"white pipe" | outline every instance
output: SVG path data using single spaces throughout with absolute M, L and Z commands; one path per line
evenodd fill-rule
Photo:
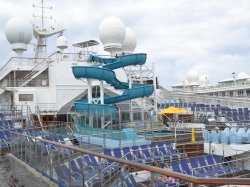
M 155 96 L 154 105 L 154 111 L 158 112 L 157 111 L 157 100 L 156 87 L 157 89 L 156 84 L 158 83 L 156 83 L 155 68 L 155 64 L 154 61 L 152 65 L 153 67 L 153 78 L 154 92 L 154 98 Z
M 92 80 L 91 79 L 87 79 L 88 85 L 88 103 L 91 104 L 92 104 Z
M 101 104 L 104 104 L 104 92 L 103 81 L 100 81 L 100 98 Z

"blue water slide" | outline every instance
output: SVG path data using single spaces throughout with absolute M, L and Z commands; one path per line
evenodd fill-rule
M 113 97 L 107 97 L 103 100 L 106 105 L 102 105 L 88 104 L 84 102 L 79 101 L 74 103 L 77 111 L 96 110 L 108 110 L 110 109 L 116 111 L 107 104 L 117 103 L 123 101 L 152 95 L 154 90 L 153 85 L 133 84 L 130 90 L 128 83 L 125 83 L 118 80 L 114 71 L 113 70 L 124 67 L 134 65 L 141 65 L 145 64 L 147 56 L 145 53 L 139 53 L 137 54 L 132 54 L 120 56 L 116 58 L 104 58 L 91 55 L 90 54 L 89 61 L 94 61 L 100 63 L 100 64 L 93 66 L 76 66 L 72 67 L 73 75 L 74 73 L 75 78 L 87 78 L 99 80 L 103 80 L 112 86 L 116 89 L 120 89 L 124 90 L 123 94 L 119 96 Z
M 146 86 L 137 87 L 133 87 L 135 88 L 125 90 L 122 95 L 114 97 L 104 99 L 104 103 L 107 104 L 117 103 L 122 101 L 129 100 L 141 97 L 149 96 L 152 95 L 152 94 L 154 90 L 153 85 L 144 85 Z
M 149 96 L 152 95 L 153 91 L 154 90 L 153 85 L 141 85 L 143 84 L 138 85 L 134 84 L 132 89 L 128 89 L 128 84 L 126 83 L 121 82 L 117 79 L 115 74 L 112 70 L 100 67 L 86 66 L 74 66 L 73 68 L 72 66 L 73 73 L 76 78 L 88 78 L 107 81 L 106 82 L 111 85 L 116 89 L 125 89 L 125 90 L 122 95 L 115 97 L 110 98 L 106 98 L 104 101 L 105 104 L 109 104 L 119 102 L 136 98 L 141 97 Z
M 116 80 L 116 75 L 112 70 L 100 67 L 86 66 L 74 66 L 73 68 L 72 66 L 73 73 L 76 79 L 77 78 L 89 78 L 93 79 L 102 80 L 106 81 L 107 83 L 112 85 L 115 89 L 128 89 L 128 84 L 126 83 L 120 82 L 117 78 Z
M 105 65 L 102 66 L 105 68 L 107 68 L 112 70 L 120 68 L 127 66 L 136 65 L 141 65 L 145 64 L 147 56 L 145 53 L 139 53 L 135 54 L 132 54 L 120 56 L 116 58 L 106 58 L 94 56 L 95 55 L 90 55 L 89 60 L 89 61 L 93 61 L 105 64 Z

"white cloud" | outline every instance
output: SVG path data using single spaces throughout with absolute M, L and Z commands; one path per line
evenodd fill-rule
M 51 1 L 53 8 L 53 15 L 58 23 L 64 24 L 67 28 L 65 34 L 72 43 L 90 39 L 98 39 L 98 27 L 101 20 L 107 16 L 113 15 L 121 18 L 126 25 L 134 29 L 138 39 L 136 52 L 146 52 L 148 55 L 148 60 L 157 63 L 156 70 L 160 83 L 167 87 L 185 80 L 187 72 L 192 69 L 198 70 L 200 74 L 207 74 L 210 78 L 211 82 L 215 82 L 230 76 L 232 72 L 248 71 L 244 68 L 248 65 L 250 58 L 250 1 L 246 0 L 212 0 L 208 1 L 204 0 L 158 0 L 154 1 L 150 0 L 135 0 L 99 1 L 75 0 L 71 1 L 61 0 Z M 0 11 L 1 21 L 0 25 L 2 29 L 9 18 L 15 16 L 24 16 L 32 18 L 33 10 L 30 0 L 0 0 Z M 0 35 L 1 60 L 5 59 L 8 52 L 8 44 L 4 37 L 4 33 L 1 30 Z M 55 37 L 50 43 L 55 42 Z

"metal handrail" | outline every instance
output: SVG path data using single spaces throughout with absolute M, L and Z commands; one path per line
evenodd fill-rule
M 195 170 L 196 170 L 209 167 L 212 166 L 218 166 L 224 164 L 233 163 L 238 161 L 242 161 L 247 159 L 248 161 L 250 158 L 250 157 L 245 157 L 247 158 L 236 159 L 238 160 L 233 160 L 225 162 L 210 164 L 209 164 L 205 166 L 201 166 L 196 168 L 192 168 L 191 170 L 192 172 L 191 173 L 193 174 Z M 237 179 L 238 181 L 238 178 Z
M 40 70 L 36 70 L 36 68 L 40 66 L 41 65 L 42 65 L 46 62 L 47 62 L 47 66 L 46 67 L 50 64 L 50 60 L 52 63 L 52 59 L 51 61 L 52 57 L 53 57 L 58 53 L 56 52 L 52 53 L 48 58 L 46 58 L 40 62 L 35 66 L 32 68 L 30 73 L 29 73 L 24 77 L 23 78 L 21 81 L 20 79 L 21 85 L 25 83 L 27 81 L 34 75 Z
M 84 154 L 87 154 L 95 156 L 99 158 L 111 160 L 111 161 L 130 166 L 143 170 L 146 170 L 151 172 L 160 174 L 176 178 L 182 180 L 190 182 L 196 184 L 209 184 L 228 185 L 230 184 L 235 185 L 250 185 L 250 179 L 248 178 L 237 178 L 237 181 L 233 178 L 202 178 L 191 176 L 190 176 L 172 171 L 166 170 L 160 168 L 139 163 L 132 162 L 124 159 L 117 158 L 110 156 L 83 149 L 62 144 L 47 140 L 27 135 L 21 134 L 16 132 L 12 132 L 13 134 L 24 137 L 31 138 L 35 140 L 43 142 L 57 146 L 63 148 L 77 152 Z

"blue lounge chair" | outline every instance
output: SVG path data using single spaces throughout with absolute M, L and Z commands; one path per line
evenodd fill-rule
M 109 156 L 113 156 L 111 150 L 109 149 L 104 149 L 104 154 Z M 107 159 L 108 164 L 112 164 L 113 162 L 114 161 L 108 160 Z
M 142 154 L 141 154 L 138 146 L 132 146 L 132 151 L 134 156 L 136 157 L 135 160 L 140 163 L 144 162 L 144 158 L 145 159 Z
M 221 175 L 226 173 L 222 170 L 216 169 L 216 170 L 211 166 L 207 165 L 205 159 L 201 156 L 199 157 L 197 157 L 197 159 L 201 167 L 203 167 L 204 171 L 210 174 L 211 175 L 215 176 L 216 175 Z
M 178 162 L 174 161 L 172 162 L 171 163 L 171 164 L 173 171 L 180 173 L 182 173 L 182 172 L 179 166 Z
M 130 161 L 134 160 L 133 156 L 132 155 L 129 147 L 124 147 L 122 148 L 123 150 L 124 155 L 127 160 L 132 160 Z
M 150 163 L 155 161 L 159 161 L 162 159 L 160 158 L 154 157 L 149 151 L 149 147 L 148 149 L 147 145 L 141 145 L 141 149 L 143 154 L 144 154 L 145 158 L 145 162 Z
M 180 162 L 182 169 L 183 172 L 188 175 L 195 175 L 195 173 L 191 171 L 186 160 L 180 160 Z
M 221 170 L 225 172 L 225 174 L 230 174 L 231 172 L 231 170 L 229 168 L 227 169 L 220 166 L 219 164 L 215 163 L 212 155 L 206 155 L 206 158 L 209 165 L 213 165 L 211 166 L 216 170 Z
M 201 176 L 202 177 L 206 176 L 206 174 L 202 168 L 199 168 L 197 161 L 197 159 L 195 158 L 190 158 L 190 164 L 193 170 L 192 172 L 196 173 L 198 175 L 196 176 Z
M 70 173 L 69 168 L 68 170 L 67 166 L 63 165 L 61 166 L 56 166 L 54 169 L 58 177 L 59 182 L 60 181 L 63 181 L 63 183 L 71 183 L 69 184 L 74 185 L 78 186 L 82 185 L 82 178 L 81 180 L 82 176 L 78 173 Z
M 228 170 L 232 172 L 238 172 L 242 170 L 239 168 L 232 167 L 228 165 L 225 164 L 227 163 L 223 163 L 223 161 L 221 157 L 222 156 L 217 155 L 213 155 L 213 157 L 216 163 L 221 166 L 224 170 L 228 171 Z

